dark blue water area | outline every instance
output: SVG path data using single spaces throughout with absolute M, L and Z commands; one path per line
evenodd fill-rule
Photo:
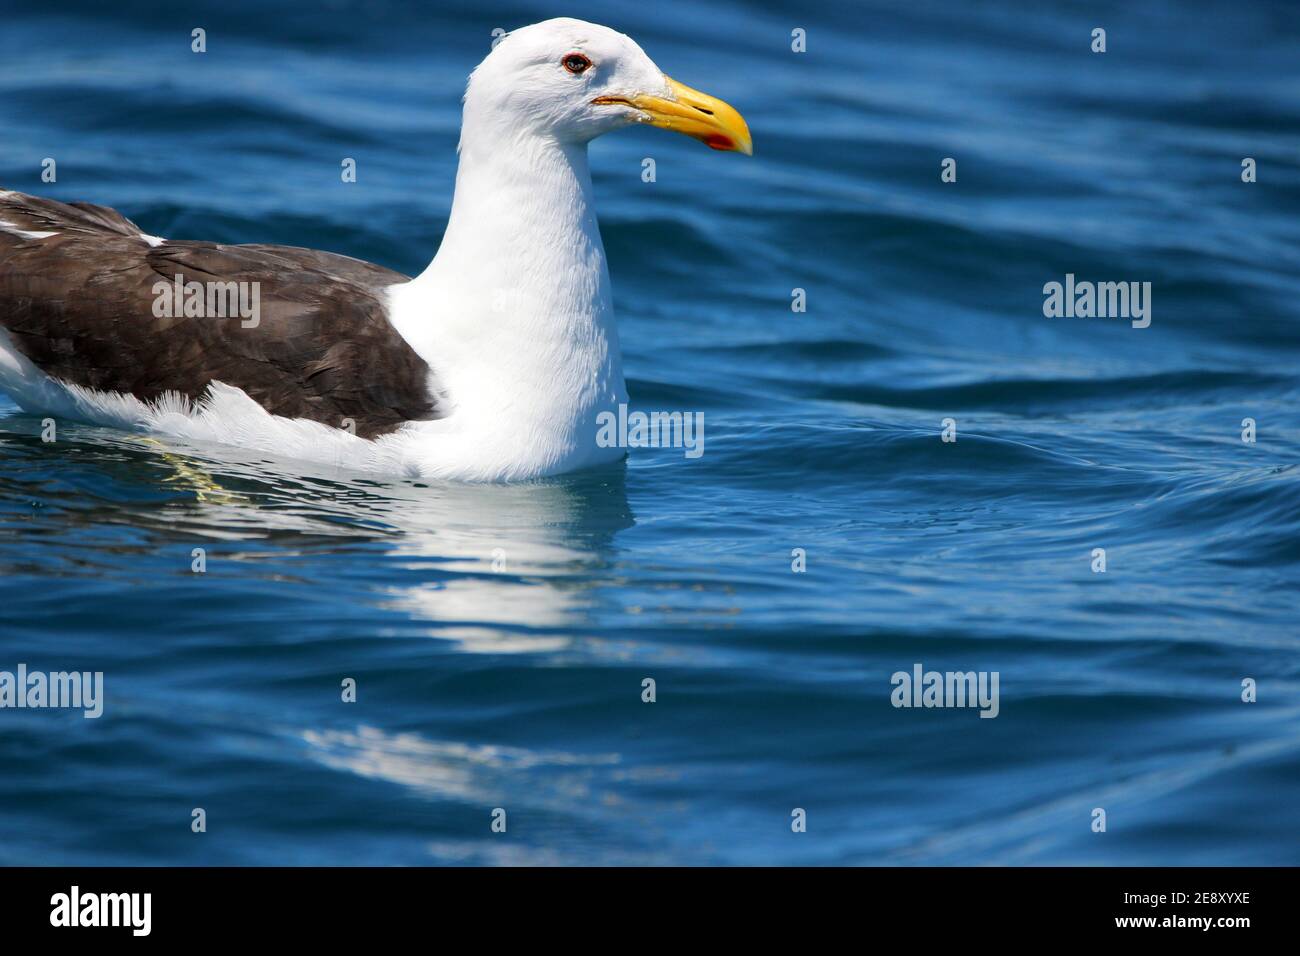
M 592 144 L 592 163 L 633 406 L 704 413 L 705 453 L 635 448 L 624 467 L 517 485 L 425 484 L 322 471 L 295 462 L 68 423 L 46 444 L 40 420 L 0 396 L 0 669 L 103 671 L 105 712 L 0 709 L 0 864 L 1300 864 L 1300 427 L 1300 18 L 1293 3 L 1090 3 L 402 2 L 4 3 L 0 21 L 0 187 L 115 206 L 156 236 L 321 247 L 415 273 L 435 254 L 450 203 L 463 81 L 500 29 L 563 14 L 603 22 L 634 36 L 667 74 L 732 102 L 751 123 L 755 156 L 722 155 L 656 129 L 626 130 Z M 923 668 L 1000 675 L 1000 710 L 893 707 L 891 674 Z M 1083 280 L 1151 282 L 1150 322 L 1044 316 L 1045 283 Z M 340 182 L 342 158 L 357 159 L 357 183 Z M 194 27 L 207 30 L 207 53 L 190 52 Z M 43 158 L 57 159 L 57 183 L 41 182 Z M 1091 52 L 1093 28 L 1106 29 L 1107 52 Z M 207 833 L 191 832 L 193 809 L 206 810 Z

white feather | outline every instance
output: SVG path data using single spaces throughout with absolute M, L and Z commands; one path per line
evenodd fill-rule
M 13 235 L 26 239 L 37 240 L 51 237 L 58 234 L 52 231 L 35 231 L 23 230 L 14 224 L 4 220 L 0 220 L 0 230 Z

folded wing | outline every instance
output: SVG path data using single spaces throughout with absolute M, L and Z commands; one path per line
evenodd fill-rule
M 384 289 L 409 280 L 401 274 L 345 256 L 293 247 L 156 240 L 112 209 L 83 203 L 68 204 L 12 192 L 0 192 L 0 322 L 15 347 L 45 374 L 69 384 L 130 394 L 149 402 L 173 391 L 197 400 L 214 380 L 238 387 L 273 414 L 348 427 L 367 439 L 392 431 L 405 421 L 441 418 L 430 368 L 389 323 Z M 178 275 L 181 287 L 197 282 L 204 291 L 203 315 L 185 315 L 184 298 L 174 295 Z M 224 307 L 236 302 L 257 308 L 252 317 Z M 217 315 L 205 307 L 215 302 Z

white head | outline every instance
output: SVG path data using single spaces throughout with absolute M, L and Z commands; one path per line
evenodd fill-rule
M 472 74 L 465 98 L 465 127 L 475 124 L 493 128 L 497 136 L 538 135 L 566 143 L 583 144 L 603 133 L 638 122 L 679 131 L 718 149 L 752 153 L 750 133 L 740 114 L 727 104 L 669 79 L 632 39 L 607 27 L 562 17 L 521 28 L 503 38 Z

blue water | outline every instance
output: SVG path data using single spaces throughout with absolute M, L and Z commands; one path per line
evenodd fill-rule
M 327 248 L 412 273 L 434 254 L 449 206 L 463 81 L 500 28 L 568 12 L 628 31 L 669 74 L 736 104 L 754 130 L 754 158 L 718 154 L 658 130 L 628 130 L 593 144 L 593 166 L 634 406 L 705 413 L 705 454 L 636 449 L 625 467 L 517 486 L 425 485 L 324 473 L 231 450 L 153 444 L 126 433 L 61 423 L 57 443 L 41 442 L 41 422 L 0 396 L 0 668 L 104 671 L 105 713 L 0 710 L 0 863 L 251 864 L 291 863 L 1300 864 L 1300 428 L 1300 24 L 1293 3 L 806 3 L 683 2 L 404 4 L 395 2 L 5 3 L 0 18 L 0 185 L 117 207 L 154 235 Z M 892 673 L 925 669 L 999 672 L 1001 713 L 891 707 Z M 1079 279 L 1152 282 L 1152 322 L 1043 317 L 1043 284 Z M 191 28 L 207 29 L 208 53 L 190 53 Z M 339 162 L 357 158 L 358 182 L 341 184 Z M 1107 28 L 1107 53 L 1088 50 L 1095 26 Z M 943 158 L 958 159 L 958 182 L 940 182 Z M 40 181 L 42 158 L 57 159 L 57 183 Z M 1258 183 L 1241 182 L 1242 158 L 1257 160 Z M 793 28 L 807 30 L 807 53 L 790 52 Z M 191 572 L 193 548 L 207 550 L 207 573 Z M 206 810 L 207 833 L 191 833 L 192 809 Z M 792 809 L 807 811 L 807 833 L 791 832 Z M 657 160 L 657 182 L 641 182 L 644 157 Z M 507 811 L 507 832 L 491 832 L 493 808 Z M 807 312 L 791 312 L 792 289 L 806 290 Z M 1242 679 L 1257 681 L 1257 702 L 1242 702 Z

